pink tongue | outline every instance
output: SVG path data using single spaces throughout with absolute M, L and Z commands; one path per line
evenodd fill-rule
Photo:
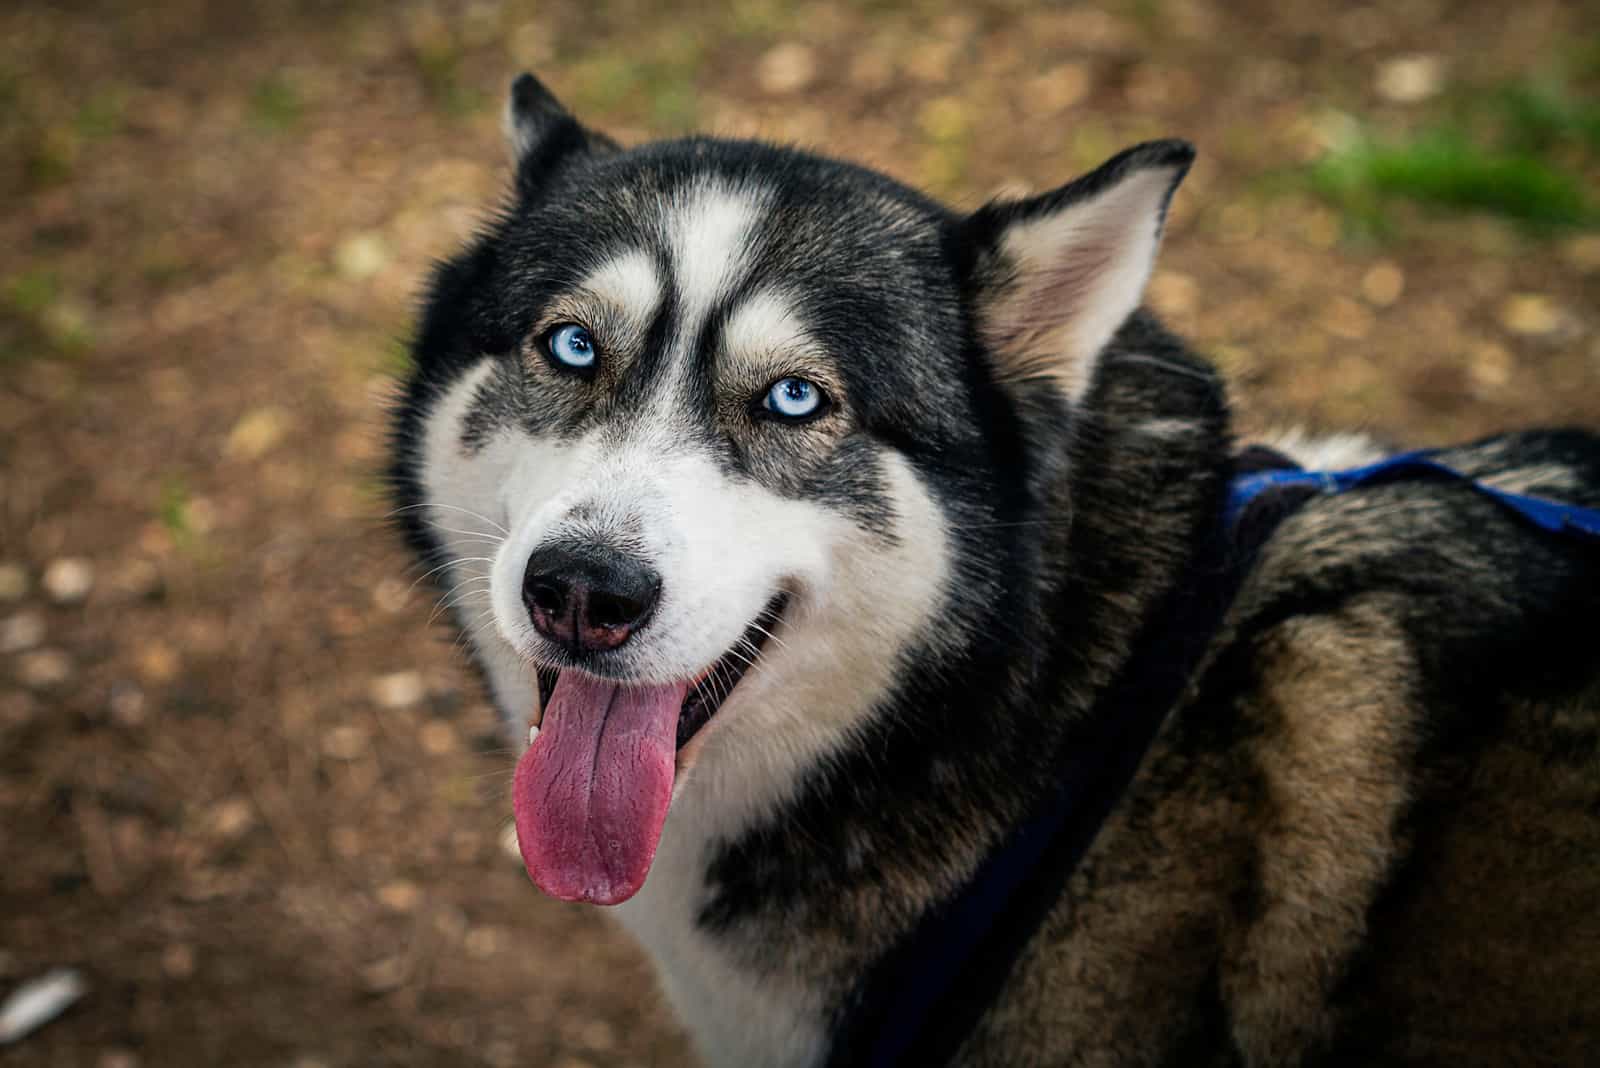
M 688 684 L 630 688 L 563 670 L 544 712 L 540 734 L 518 762 L 514 784 L 514 809 L 519 846 L 529 875 L 542 891 L 560 899 L 610 905 L 627 900 L 640 889 L 652 863 L 670 801 L 674 775 L 677 722 Z

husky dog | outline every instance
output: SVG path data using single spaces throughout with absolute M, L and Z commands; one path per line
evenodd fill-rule
M 408 539 L 458 599 L 457 616 L 511 734 L 530 738 L 516 770 L 512 809 L 527 873 L 548 895 L 609 906 L 654 958 L 667 996 L 711 1065 L 856 1064 L 848 1039 L 869 977 L 963 889 L 1058 787 L 1064 763 L 1121 715 L 1137 647 L 1172 621 L 1173 594 L 1198 576 L 1237 459 L 1221 380 L 1140 306 L 1169 203 L 1193 156 L 1184 142 L 1142 144 L 1056 191 L 959 215 L 875 172 L 770 144 L 696 138 L 625 148 L 580 124 L 530 75 L 510 95 L 514 194 L 474 243 L 435 273 L 395 422 L 393 477 Z M 1203 630 L 1140 758 L 993 988 L 941 1058 L 964 1065 L 1600 1064 L 1600 552 L 1521 522 L 1483 494 L 1448 480 L 1400 480 L 1303 501 L 1259 545 L 1216 626 Z M 1577 431 L 1510 434 L 1439 454 L 1479 483 L 1590 507 L 1600 504 L 1600 439 Z

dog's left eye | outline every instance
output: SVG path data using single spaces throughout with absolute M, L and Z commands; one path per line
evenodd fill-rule
M 761 405 L 764 410 L 780 418 L 790 420 L 803 420 L 820 414 L 826 404 L 826 396 L 818 385 L 802 378 L 788 377 L 775 382 L 768 390 L 762 400 Z
M 596 357 L 596 345 L 588 330 L 574 323 L 565 323 L 552 328 L 545 336 L 545 347 L 551 358 L 560 365 L 577 370 L 587 370 L 594 365 Z

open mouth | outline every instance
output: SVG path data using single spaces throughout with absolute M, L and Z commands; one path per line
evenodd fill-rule
M 680 710 L 676 734 L 676 749 L 680 750 L 705 726 L 760 656 L 787 606 L 788 594 L 780 593 L 772 598 L 735 644 L 691 684 Z M 558 668 L 539 666 L 537 674 L 541 710 L 548 708 L 560 673 Z
M 634 895 L 643 884 L 661 836 L 683 749 L 705 728 L 760 655 L 787 607 L 787 594 L 775 596 L 728 651 L 694 680 L 663 683 L 626 683 L 573 670 L 539 671 L 540 722 L 516 768 L 513 793 L 518 842 L 530 878 L 548 894 L 566 900 L 616 905 Z

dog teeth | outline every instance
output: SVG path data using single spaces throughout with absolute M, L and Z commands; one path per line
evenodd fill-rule
M 533 745 L 539 735 L 540 727 L 534 723 L 529 725 L 528 742 L 529 746 Z

